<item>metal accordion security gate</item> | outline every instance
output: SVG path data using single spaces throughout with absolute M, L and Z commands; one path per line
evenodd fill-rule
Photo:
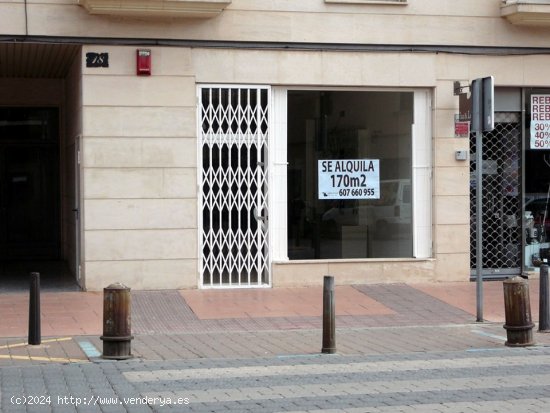
M 482 214 L 476 210 L 476 181 L 477 177 L 476 152 L 476 134 L 472 133 L 470 137 L 470 218 L 470 256 L 471 278 L 475 279 L 477 262 L 476 247 L 476 236 L 479 220 L 482 220 L 482 258 L 484 279 L 498 279 L 521 273 L 522 242 L 521 199 L 521 155 L 522 151 L 521 112 L 496 112 L 495 117 L 495 130 L 483 133 L 482 144 Z
M 200 229 L 200 266 L 202 287 L 258 287 L 271 285 L 268 233 L 268 154 L 270 89 L 265 87 L 204 86 L 199 88 L 199 162 L 200 202 L 202 225 Z

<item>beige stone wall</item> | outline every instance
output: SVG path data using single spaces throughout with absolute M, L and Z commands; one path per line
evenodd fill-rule
M 234 0 L 220 16 L 210 19 L 142 19 L 113 16 L 90 15 L 74 0 L 55 0 L 27 1 L 28 26 L 25 28 L 25 10 L 23 0 L 2 0 L 0 4 L 0 33 L 22 35 L 27 31 L 31 35 L 143 38 L 205 39 L 245 41 L 383 44 L 444 44 L 448 45 L 527 46 L 547 47 L 550 36 L 546 28 L 515 27 L 499 15 L 501 0 L 426 0 L 420 1 L 410 0 L 407 5 L 345 4 L 326 3 L 322 0 L 292 0 L 276 1 Z
M 110 56 L 110 68 L 84 68 L 82 82 L 84 211 L 84 230 L 86 277 L 86 287 L 91 290 L 100 289 L 116 281 L 122 282 L 135 289 L 188 288 L 197 286 L 197 270 L 196 137 L 196 96 L 195 79 L 186 69 L 190 64 L 188 51 L 184 49 L 158 48 L 153 49 L 153 77 L 140 77 L 135 75 L 135 47 L 94 47 L 88 46 L 83 49 L 83 58 L 88 51 L 108 52 Z
M 135 47 L 85 47 L 84 51 L 106 51 L 110 53 L 111 68 L 105 69 L 85 68 L 83 76 L 83 103 L 85 230 L 84 234 L 87 284 L 88 289 L 99 289 L 114 281 L 124 282 L 133 288 L 194 288 L 198 285 L 197 206 L 196 85 L 201 83 L 262 84 L 291 86 L 389 88 L 420 88 L 432 91 L 433 231 L 433 258 L 424 260 L 398 259 L 273 263 L 273 282 L 274 286 L 318 284 L 326 274 L 335 274 L 338 283 L 464 280 L 469 279 L 469 163 L 454 160 L 455 150 L 469 150 L 468 139 L 454 138 L 454 115 L 458 109 L 458 100 L 453 94 L 453 82 L 493 74 L 498 86 L 545 85 L 544 71 L 537 72 L 534 68 L 544 66 L 550 58 L 542 56 L 490 57 L 441 54 L 253 51 L 153 47 L 153 77 L 135 76 Z
M 311 263 L 296 263 L 292 262 L 275 265 L 273 269 L 273 287 L 314 285 L 322 285 L 324 275 L 330 275 L 334 276 L 336 284 L 402 283 L 452 280 L 449 278 L 442 278 L 435 272 L 437 264 L 434 259 L 422 260 L 398 259 L 374 259 L 369 261 L 351 260 L 328 261 Z M 463 274 L 459 279 L 463 281 L 467 279 L 469 272 Z
M 63 184 L 63 252 L 71 268 L 75 269 L 74 217 L 68 212 L 76 196 L 70 183 L 75 174 L 68 160 L 74 150 L 74 137 L 82 133 L 83 223 L 84 263 L 87 289 L 100 289 L 117 280 L 137 289 L 192 288 L 198 286 L 197 146 L 196 85 L 202 83 L 258 84 L 288 86 L 375 88 L 423 88 L 432 92 L 433 178 L 433 260 L 379 260 L 273 264 L 273 285 L 319 284 L 326 273 L 335 274 L 338 283 L 450 280 L 467 280 L 469 275 L 469 164 L 454 160 L 455 150 L 468 150 L 468 140 L 454 138 L 453 120 L 459 104 L 452 89 L 454 80 L 469 81 L 478 76 L 494 75 L 497 86 L 549 86 L 547 71 L 550 58 L 542 55 L 488 56 L 444 53 L 297 51 L 221 48 L 153 47 L 153 76 L 135 76 L 135 46 L 84 45 L 82 54 L 65 80 L 21 79 L 0 79 L 0 104 L 19 105 L 61 104 L 66 128 L 62 149 L 65 169 Z M 236 0 L 218 17 L 211 19 L 144 19 L 90 15 L 73 0 L 27 0 L 27 20 L 24 0 L 0 0 L 0 34 L 12 35 L 171 39 L 314 43 L 479 46 L 549 47 L 550 31 L 546 28 L 514 26 L 500 16 L 500 0 L 409 0 L 407 5 L 348 4 L 318 0 L 286 0 L 276 1 Z M 88 51 L 110 53 L 110 68 L 81 68 Z

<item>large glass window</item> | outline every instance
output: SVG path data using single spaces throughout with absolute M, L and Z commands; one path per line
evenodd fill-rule
M 413 257 L 412 194 L 412 133 L 414 98 L 414 92 L 381 92 L 288 90 L 287 134 L 288 156 L 287 192 L 288 208 L 288 255 L 290 259 L 318 259 Z M 332 195 L 320 194 L 319 175 L 319 161 L 331 161 L 334 166 L 340 161 L 357 161 L 348 165 L 357 165 L 360 171 L 366 161 L 374 161 L 378 172 L 377 182 L 373 184 L 369 175 L 369 182 L 366 187 L 360 178 L 361 172 L 343 179 L 340 187 L 350 191 Z

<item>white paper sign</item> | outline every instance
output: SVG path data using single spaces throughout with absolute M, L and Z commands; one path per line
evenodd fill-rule
M 530 135 L 530 149 L 550 149 L 550 95 L 531 95 L 531 112 Z
M 344 160 L 318 160 L 318 179 L 319 199 L 380 199 L 379 160 L 365 159 L 346 159 Z

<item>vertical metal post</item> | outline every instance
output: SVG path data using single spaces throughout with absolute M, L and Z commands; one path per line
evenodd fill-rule
M 30 286 L 29 309 L 29 317 L 28 340 L 28 345 L 37 345 L 41 344 L 41 330 L 40 307 L 40 275 L 37 271 L 30 274 Z
M 322 353 L 331 354 L 336 353 L 335 330 L 335 308 L 334 285 L 334 276 L 324 276 L 323 297 L 323 334 Z
M 540 267 L 540 274 L 539 305 L 539 327 L 538 331 L 546 333 L 550 332 L 550 316 L 549 293 L 549 284 L 548 265 L 543 263 Z
M 483 245 L 482 247 L 483 239 L 483 190 L 483 128 L 484 123 L 483 108 L 483 88 L 481 79 L 475 79 L 471 85 L 472 115 L 472 131 L 475 132 L 476 140 L 476 304 L 477 313 L 476 322 L 483 322 Z
M 482 149 L 483 133 L 477 130 L 476 135 L 476 316 L 476 322 L 483 322 L 483 237 L 483 220 L 482 199 L 483 195 L 482 190 L 483 186 L 482 182 L 483 178 L 483 158 Z

